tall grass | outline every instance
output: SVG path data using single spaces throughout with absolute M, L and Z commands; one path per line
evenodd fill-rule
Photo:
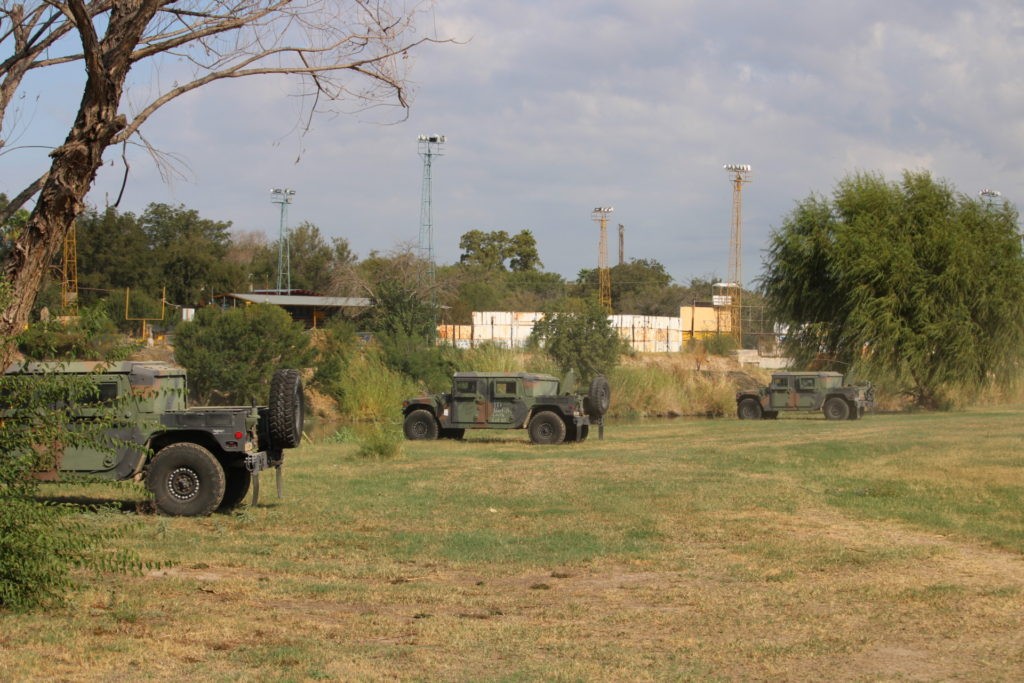
M 338 399 L 341 412 L 351 419 L 358 420 L 376 421 L 390 417 L 397 420 L 398 410 L 403 400 L 418 393 L 419 389 L 414 382 L 403 375 L 387 367 L 380 355 L 373 348 L 366 348 L 354 355 L 345 367 L 342 383 L 342 395 Z

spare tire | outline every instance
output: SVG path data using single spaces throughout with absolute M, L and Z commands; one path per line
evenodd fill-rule
M 293 369 L 276 370 L 272 378 L 269 401 L 269 433 L 273 449 L 295 448 L 300 444 L 304 425 L 304 394 L 300 371 Z
M 610 386 L 606 378 L 602 374 L 594 377 L 590 384 L 589 390 L 584 402 L 585 411 L 590 417 L 600 418 L 606 414 L 610 406 Z

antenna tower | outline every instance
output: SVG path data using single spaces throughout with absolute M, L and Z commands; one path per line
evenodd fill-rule
M 433 233 L 432 200 L 432 161 L 434 156 L 443 156 L 441 149 L 447 138 L 443 135 L 419 135 L 418 140 L 418 151 L 423 160 L 423 173 L 421 193 L 421 206 L 419 240 L 419 252 L 421 257 L 427 261 L 428 266 L 428 279 L 432 291 L 435 274 L 435 267 Z
M 618 262 L 619 266 L 624 265 L 624 229 L 625 231 L 624 225 L 620 223 L 618 226 Z
M 731 330 L 739 348 L 742 348 L 742 284 L 741 251 L 742 246 L 741 231 L 742 197 L 742 185 L 751 181 L 748 177 L 752 170 L 750 164 L 727 164 L 723 167 L 730 175 L 733 186 L 732 200 L 732 218 L 730 248 L 729 279 L 727 293 L 730 297 L 731 319 Z
M 277 294 L 291 293 L 290 266 L 290 245 L 289 232 L 287 226 L 287 208 L 295 194 L 295 190 L 284 188 L 273 188 L 270 190 L 272 197 L 271 202 L 280 205 L 278 271 L 277 280 Z
M 612 312 L 611 291 L 611 281 L 608 263 L 607 236 L 607 216 L 613 212 L 615 208 L 610 207 L 597 207 L 592 210 L 592 219 L 600 224 L 598 271 L 599 279 L 599 303 L 610 316 Z

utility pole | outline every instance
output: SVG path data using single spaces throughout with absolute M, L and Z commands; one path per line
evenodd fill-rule
M 280 205 L 279 237 L 278 272 L 277 277 L 277 293 L 282 294 L 286 292 L 291 293 L 290 266 L 290 243 L 287 225 L 287 208 L 295 194 L 295 190 L 284 188 L 274 188 L 270 190 L 272 197 L 271 202 Z
M 731 176 L 731 181 L 733 185 L 729 275 L 728 293 L 730 297 L 731 315 L 731 331 L 737 343 L 737 348 L 742 348 L 742 280 L 741 257 L 742 242 L 741 235 L 742 185 L 751 181 L 748 177 L 752 170 L 750 164 L 727 164 L 723 167 Z
M 607 218 L 614 211 L 614 207 L 607 207 L 595 207 L 592 211 L 592 219 L 599 223 L 600 229 L 598 269 L 599 285 L 599 302 L 609 316 L 612 312 L 610 272 L 608 264 L 607 235 Z
M 625 231 L 624 225 L 620 223 L 618 226 L 618 262 L 619 266 L 624 265 L 624 229 Z

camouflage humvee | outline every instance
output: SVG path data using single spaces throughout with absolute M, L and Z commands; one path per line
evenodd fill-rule
M 843 375 L 837 372 L 784 372 L 774 373 L 770 385 L 756 390 L 744 390 L 736 393 L 738 418 L 743 419 L 775 419 L 781 411 L 822 411 L 828 420 L 859 419 L 873 404 L 873 390 L 870 384 L 853 386 L 843 384 Z
M 538 444 L 556 444 L 565 441 L 582 441 L 587 438 L 592 419 L 600 422 L 610 406 L 610 392 L 607 380 L 602 376 L 595 377 L 586 396 L 575 394 L 575 380 L 570 376 L 562 383 L 554 376 L 529 373 L 500 373 L 463 372 L 454 374 L 451 392 L 413 398 L 403 402 L 404 432 L 407 439 L 462 438 L 466 429 L 528 429 L 531 441 Z
M 272 378 L 269 406 L 215 407 L 186 407 L 186 370 L 167 363 L 131 361 L 109 364 L 82 362 L 16 364 L 5 372 L 4 382 L 26 382 L 52 373 L 71 374 L 89 378 L 96 386 L 92 397 L 61 408 L 67 409 L 71 428 L 102 418 L 111 421 L 103 436 L 103 445 L 59 447 L 55 468 L 41 478 L 57 479 L 63 473 L 109 480 L 143 480 L 154 495 L 157 508 L 164 514 L 186 516 L 201 515 L 237 506 L 252 488 L 254 505 L 258 498 L 260 470 L 276 468 L 279 495 L 283 450 L 300 445 L 304 419 L 302 382 L 297 370 L 278 370 Z M 17 411 L 8 405 L 4 412 L 4 419 L 17 419 Z

